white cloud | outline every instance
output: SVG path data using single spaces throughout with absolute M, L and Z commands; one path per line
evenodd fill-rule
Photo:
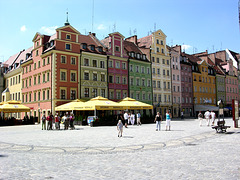
M 55 26 L 49 27 L 44 26 L 40 28 L 40 32 L 44 34 L 51 35 L 56 33 L 56 31 L 55 31 L 58 27 L 59 26 Z
M 20 31 L 25 32 L 27 30 L 25 25 L 23 25 L 22 27 L 21 25 Z
M 99 30 L 105 30 L 107 28 L 102 24 L 101 24 L 96 28 Z
M 182 49 L 188 50 L 193 47 L 189 45 L 182 45 Z

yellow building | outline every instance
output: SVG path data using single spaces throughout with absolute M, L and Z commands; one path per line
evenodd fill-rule
M 22 99 L 22 95 L 21 91 L 22 87 L 22 70 L 21 65 L 26 59 L 27 54 L 31 54 L 31 52 L 32 48 L 29 48 L 29 49 L 21 51 L 21 52 L 17 54 L 10 57 L 5 63 L 6 66 L 7 64 L 8 69 L 6 73 L 4 74 L 5 84 L 5 89 L 2 94 L 2 101 L 7 101 L 12 100 L 21 101 Z M 12 113 L 11 116 L 13 116 L 16 118 L 21 119 L 21 113 Z M 4 116 L 8 116 L 7 114 Z
M 148 55 L 148 59 L 150 59 L 152 63 L 152 79 L 153 95 L 153 99 L 154 113 L 159 112 L 164 115 L 167 109 L 171 109 L 172 105 L 171 86 L 171 78 L 170 63 L 170 59 L 169 52 L 166 45 L 166 37 L 167 37 L 161 30 L 157 30 L 150 35 L 142 38 L 138 39 L 138 45 L 142 51 Z M 149 49 L 149 52 L 146 52 L 146 49 Z
M 206 62 L 205 60 L 195 56 L 187 55 L 187 56 L 192 64 L 192 68 L 193 88 L 193 96 L 195 108 L 195 111 L 199 110 L 198 105 L 204 105 L 207 109 L 211 110 L 212 108 L 211 107 L 216 105 L 215 78 L 215 73 L 213 67 Z

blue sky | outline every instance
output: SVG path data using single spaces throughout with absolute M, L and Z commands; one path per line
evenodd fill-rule
M 128 37 L 135 34 L 140 38 L 148 35 L 156 29 L 161 29 L 167 36 L 167 44 L 171 46 L 177 44 L 184 45 L 187 53 L 201 52 L 207 50 L 211 53 L 215 51 L 227 48 L 236 52 L 240 53 L 240 34 L 238 20 L 238 0 L 144 0 L 94 0 L 94 8 L 93 7 L 93 0 L 43 0 L 39 1 L 33 0 L 0 0 L 0 61 L 5 61 L 12 55 L 23 49 L 26 49 L 32 46 L 32 40 L 36 32 L 49 35 L 53 34 L 55 28 L 63 26 L 66 19 L 66 14 L 67 8 L 69 13 L 69 22 L 74 27 L 82 34 L 90 32 L 95 32 L 100 40 L 107 36 L 111 32 L 116 31 L 120 32 L 123 36 Z M 94 9 L 94 17 L 92 21 L 92 10 Z

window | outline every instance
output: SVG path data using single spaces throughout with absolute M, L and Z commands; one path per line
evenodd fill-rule
M 136 66 L 136 72 L 139 72 L 139 66 Z
M 118 60 L 116 63 L 116 68 L 120 68 L 120 62 Z
M 84 72 L 84 80 L 89 80 L 89 73 L 88 72 Z
M 157 38 L 157 44 L 159 44 L 159 40 Z
M 72 100 L 76 99 L 76 90 L 71 90 L 70 93 L 70 99 Z
M 40 101 L 40 91 L 38 91 L 38 101 Z
M 31 78 L 29 78 L 29 86 L 31 86 Z
M 105 74 L 101 74 L 101 81 L 104 82 L 105 82 Z
M 116 95 L 117 95 L 117 99 L 121 99 L 121 92 L 117 92 Z
M 105 89 L 101 89 L 101 96 L 104 97 L 105 97 Z
M 109 61 L 109 65 L 107 66 L 112 67 L 113 67 L 113 61 Z
M 162 59 L 162 64 L 165 64 L 165 59 Z
M 36 63 L 34 63 L 34 71 L 36 68 Z
M 97 73 L 93 73 L 93 81 L 97 81 Z
M 93 45 L 91 45 L 90 48 L 92 51 L 95 51 L 95 46 Z
M 161 84 L 160 81 L 157 81 L 157 87 L 160 88 L 161 88 Z
M 45 76 L 46 76 L 44 72 L 43 75 L 43 79 L 42 77 L 43 83 L 45 83 Z
M 109 75 L 109 83 L 113 83 L 113 76 Z
M 122 78 L 123 82 L 121 83 L 126 84 L 127 84 L 127 78 L 125 77 Z
M 48 89 L 47 91 L 47 101 L 49 99 L 50 95 L 50 91 Z
M 66 56 L 61 56 L 61 63 L 66 64 Z
M 167 70 L 167 76 L 169 76 L 170 72 L 169 74 L 169 70 Z
M 50 74 L 48 71 L 47 76 L 47 81 L 49 81 L 49 77 L 51 76 L 49 76 Z
M 105 62 L 104 61 L 100 61 L 100 68 L 105 68 Z
M 71 45 L 70 44 L 66 44 L 65 47 L 66 50 L 71 50 Z
M 51 58 L 47 57 L 47 64 L 50 64 L 50 59 Z
M 38 84 L 40 84 L 40 79 L 41 81 L 40 77 L 41 78 L 39 74 L 38 76 Z
M 117 45 L 115 48 L 116 52 L 119 52 L 120 50 L 120 49 Z
M 152 73 L 155 74 L 155 68 L 153 68 Z
M 141 69 L 141 73 L 145 73 L 145 68 L 143 66 Z
M 130 65 L 130 72 L 133 72 L 133 65 Z
M 89 59 L 85 58 L 84 61 L 84 66 L 89 66 Z
M 97 60 L 93 60 L 93 67 L 97 67 Z
M 161 39 L 161 45 L 163 45 L 163 41 Z
M 71 81 L 74 82 L 76 81 L 76 72 L 71 72 Z
M 165 75 L 165 68 L 163 71 L 163 75 Z
M 97 97 L 97 89 L 95 88 L 93 88 L 92 95 L 93 97 Z
M 156 81 L 152 81 L 153 85 L 153 88 L 156 88 Z
M 122 69 L 126 69 L 126 63 L 122 63 Z
M 71 39 L 71 35 L 67 34 L 66 37 L 67 40 L 70 40 Z
M 132 78 L 130 78 L 130 85 L 134 85 L 133 81 L 134 83 L 134 79 Z
M 36 92 L 34 92 L 34 101 L 36 101 Z
M 29 95 L 29 102 L 33 101 L 31 99 L 31 92 Z
M 66 99 L 66 90 L 64 89 L 60 89 L 61 100 L 62 99 Z
M 145 79 L 142 79 L 142 86 L 145 86 Z
M 150 68 L 147 68 L 147 74 L 150 74 Z
M 45 59 L 43 59 L 43 66 L 45 66 Z
M 45 100 L 45 91 L 43 91 L 42 97 L 43 95 L 43 100 Z
M 36 76 L 34 76 L 34 85 L 36 85 Z
M 173 80 L 175 80 L 175 74 L 173 74 Z
M 157 46 L 157 52 L 159 52 L 159 48 Z
M 61 71 L 60 69 L 60 80 L 62 81 L 66 81 L 67 80 L 66 75 L 66 71 L 61 70 L 63 71 Z
M 71 64 L 74 65 L 76 64 L 76 57 L 71 57 Z
M 136 79 L 136 85 L 139 86 L 140 84 L 140 79 Z
M 119 84 L 120 84 L 120 77 L 116 77 L 116 83 Z
M 155 58 L 153 56 L 152 58 L 152 62 L 155 62 Z
M 164 49 L 161 49 L 161 50 L 164 55 Z
M 149 79 L 148 82 L 147 86 L 150 87 L 151 85 L 151 81 Z
M 38 50 L 36 50 L 36 56 L 40 55 L 39 54 Z

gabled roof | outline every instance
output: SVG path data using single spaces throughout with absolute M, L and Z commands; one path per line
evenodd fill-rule
M 126 41 L 125 39 L 124 43 L 124 47 L 127 52 L 133 52 L 141 54 L 143 54 L 141 50 L 132 42 Z
M 34 37 L 32 41 L 34 42 L 38 36 L 42 37 L 43 35 L 41 33 L 37 32 Z
M 81 34 L 80 32 L 70 25 L 67 25 L 56 29 L 56 31 L 61 30 L 70 32 L 74 33 Z
M 10 88 L 6 88 L 2 93 L 10 92 L 9 89 Z
M 125 38 L 122 34 L 118 32 L 113 32 L 115 33 L 110 33 L 109 36 L 119 35 L 120 37 L 124 39 Z

